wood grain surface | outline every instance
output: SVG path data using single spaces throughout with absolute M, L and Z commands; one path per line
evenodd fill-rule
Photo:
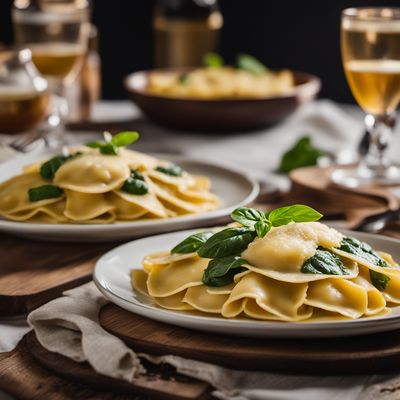
M 329 374 L 358 374 L 392 372 L 400 369 L 400 331 L 349 338 L 304 339 L 296 340 L 251 339 L 200 332 L 161 323 L 137 315 L 124 310 L 114 305 L 110 304 L 102 308 L 100 315 L 100 323 L 109 332 L 119 337 L 132 348 L 137 351 L 160 355 L 171 354 L 216 364 L 236 369 L 251 370 L 262 370 L 287 373 L 324 375 Z
M 98 375 L 87 363 L 77 363 L 58 354 L 49 352 L 40 345 L 36 339 L 34 333 L 29 333 L 13 352 L 0 354 L 0 389 L 14 397 L 24 400 L 40 400 L 44 399 L 61 400 L 79 400 L 87 399 L 110 400 L 146 400 L 155 399 L 178 400 L 197 400 L 206 398 L 210 388 L 208 384 L 180 376 L 173 372 L 158 368 L 150 367 L 147 374 L 134 380 L 130 383 Z
M 108 244 L 70 243 L 43 242 L 18 238 L 6 235 L 0 235 L 0 316 L 8 316 L 26 313 L 44 303 L 60 295 L 63 291 L 81 284 L 90 280 L 92 272 L 96 259 L 103 253 L 117 244 L 115 243 Z

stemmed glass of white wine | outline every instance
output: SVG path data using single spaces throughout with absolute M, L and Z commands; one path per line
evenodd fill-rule
M 15 0 L 12 11 L 12 15 L 15 33 L 15 39 L 18 46 L 31 49 L 32 59 L 37 69 L 48 81 L 52 92 L 64 97 L 66 86 L 72 83 L 80 69 L 86 51 L 90 27 L 89 22 L 89 0 Z
M 356 167 L 339 169 L 335 170 L 332 175 L 332 180 L 338 184 L 351 187 L 393 185 L 400 184 L 400 168 L 388 160 L 386 152 L 390 143 L 395 121 L 395 112 L 400 102 L 400 8 L 372 7 L 346 9 L 342 12 L 341 27 L 341 39 L 342 61 L 346 77 L 351 90 L 360 107 L 367 113 L 365 120 L 366 127 L 370 139 L 367 153 Z

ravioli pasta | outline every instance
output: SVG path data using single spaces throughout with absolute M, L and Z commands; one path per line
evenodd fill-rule
M 210 183 L 207 177 L 192 175 L 173 164 L 136 151 L 121 149 L 115 154 L 103 154 L 99 148 L 82 147 L 68 149 L 67 155 L 60 155 L 44 162 L 25 167 L 22 174 L 14 177 L 0 184 L 0 216 L 10 220 L 41 223 L 107 224 L 117 221 L 129 221 L 141 219 L 167 218 L 188 214 L 202 213 L 219 208 L 220 202 L 216 195 L 210 192 Z
M 353 238 L 344 237 L 341 233 L 318 222 L 291 223 L 274 227 L 263 237 L 258 237 L 254 233 L 252 242 L 228 263 L 224 252 L 219 260 L 217 277 L 225 279 L 220 286 L 213 281 L 205 278 L 213 263 L 211 259 L 198 255 L 203 253 L 200 246 L 207 247 L 213 236 L 198 243 L 201 233 L 197 235 L 192 252 L 180 254 L 174 251 L 160 251 L 144 257 L 142 268 L 132 270 L 131 283 L 134 290 L 149 298 L 159 307 L 172 310 L 183 311 L 193 310 L 226 318 L 250 318 L 260 320 L 295 322 L 303 321 L 355 319 L 388 313 L 394 307 L 400 304 L 400 268 L 389 254 L 375 251 L 366 244 Z M 229 267 L 233 272 L 229 281 Z M 221 242 L 221 253 L 226 244 Z M 222 228 L 212 231 L 221 233 Z

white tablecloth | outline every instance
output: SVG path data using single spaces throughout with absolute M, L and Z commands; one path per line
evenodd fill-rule
M 131 128 L 141 133 L 141 138 L 135 146 L 138 150 L 149 152 L 157 152 L 189 155 L 211 161 L 215 160 L 238 166 L 256 178 L 284 186 L 288 181 L 273 172 L 277 167 L 282 153 L 293 145 L 298 138 L 310 134 L 316 146 L 340 154 L 345 158 L 351 157 L 351 153 L 342 150 L 355 148 L 363 131 L 363 114 L 354 106 L 339 106 L 328 100 L 321 100 L 305 107 L 278 126 L 253 132 L 229 134 L 206 133 L 208 134 L 177 132 L 159 127 L 143 118 L 138 110 L 129 102 L 102 102 L 96 105 L 93 117 L 96 121 L 132 120 Z M 279 380 L 282 384 L 271 390 L 271 399 L 325 399 L 323 379 L 310 386 L 301 384 L 302 378 L 287 378 L 280 376 Z M 0 352 L 10 351 L 28 330 L 25 319 L 21 317 L 7 320 L 0 320 Z M 353 386 L 337 387 L 337 396 L 328 398 L 351 400 L 357 398 L 360 388 L 369 381 L 370 377 L 356 378 Z M 78 142 L 92 135 L 87 132 L 67 133 L 65 137 L 68 142 Z M 391 153 L 395 155 L 399 145 L 400 138 L 395 138 Z

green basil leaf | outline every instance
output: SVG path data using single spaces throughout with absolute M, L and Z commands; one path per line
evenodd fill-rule
M 270 230 L 272 226 L 270 221 L 268 220 L 259 220 L 254 226 L 254 228 L 256 232 L 258 237 L 263 238 Z
M 190 75 L 187 73 L 183 73 L 178 76 L 178 82 L 183 85 L 184 85 L 188 82 L 189 78 Z
M 63 190 L 56 186 L 52 185 L 43 185 L 41 186 L 29 189 L 28 192 L 29 201 L 34 202 L 46 199 L 57 198 L 62 196 L 63 194 Z
M 382 291 L 385 290 L 387 286 L 390 281 L 390 277 L 381 273 L 371 270 L 369 271 L 370 275 L 371 282 L 378 290 Z
M 198 251 L 199 257 L 210 258 L 220 258 L 229 256 L 238 255 L 247 248 L 247 247 L 254 239 L 257 233 L 247 228 L 228 228 L 214 234 L 208 239 Z
M 239 207 L 234 210 L 231 214 L 231 218 L 235 221 L 240 223 L 241 224 L 246 227 L 253 228 L 256 223 L 261 220 L 266 218 L 264 213 L 253 208 Z
M 297 168 L 317 165 L 318 159 L 324 155 L 325 155 L 325 152 L 313 146 L 312 142 L 310 137 L 306 136 L 300 139 L 293 147 L 283 154 L 278 170 L 283 173 L 288 173 L 293 170 Z
M 309 206 L 297 204 L 290 206 L 278 208 L 268 213 L 267 217 L 271 222 L 273 226 L 278 226 L 285 225 L 291 222 L 310 222 L 317 221 L 323 216 L 318 212 Z
M 144 195 L 148 193 L 149 189 L 148 184 L 144 181 L 139 179 L 135 179 L 131 177 L 129 177 L 123 184 L 121 188 L 122 191 L 132 194 L 137 195 Z
M 45 179 L 53 179 L 54 176 L 57 171 L 70 157 L 70 156 L 57 155 L 49 160 L 42 164 L 40 168 L 40 175 Z
M 86 143 L 85 147 L 86 146 L 92 148 L 100 148 L 104 146 L 105 142 L 99 140 L 95 141 Z
M 183 171 L 181 167 L 177 165 L 173 164 L 170 164 L 168 167 L 158 166 L 154 169 L 165 174 L 178 177 L 182 175 Z
M 348 253 L 355 255 L 374 265 L 382 267 L 388 267 L 388 265 L 385 260 L 384 260 L 374 251 L 370 245 L 355 238 L 351 237 L 344 237 L 339 248 L 341 250 Z
M 237 256 L 227 257 L 214 259 L 210 260 L 210 261 L 207 267 L 204 271 L 202 280 L 205 285 L 210 286 L 224 286 L 232 282 L 235 275 L 245 270 L 247 268 L 241 268 L 243 264 L 247 264 L 247 261 Z
M 202 232 L 194 234 L 188 237 L 181 242 L 172 249 L 171 253 L 185 254 L 195 252 L 214 234 L 210 231 L 205 231 L 207 232 Z
M 206 53 L 203 58 L 203 64 L 208 67 L 217 68 L 219 68 L 223 66 L 224 65 L 224 61 L 222 57 L 219 54 L 212 52 L 208 53 Z
M 142 173 L 140 171 L 136 170 L 131 170 L 131 177 L 134 179 L 136 179 L 144 181 L 144 177 Z
M 316 274 L 339 275 L 348 275 L 349 273 L 343 263 L 338 256 L 325 249 L 319 248 L 321 249 L 317 249 L 315 254 L 305 262 L 301 268 L 302 273 Z
M 114 144 L 110 142 L 111 143 L 108 143 L 99 148 L 100 152 L 105 155 L 118 155 L 119 153 L 119 147 Z
M 263 74 L 264 73 L 268 70 L 265 65 L 262 64 L 259 60 L 252 56 L 247 54 L 239 54 L 237 57 L 237 68 L 242 69 L 254 74 L 259 75 Z
M 118 147 L 125 147 L 137 141 L 139 137 L 139 133 L 135 131 L 123 131 L 113 136 L 111 140 L 111 143 Z

